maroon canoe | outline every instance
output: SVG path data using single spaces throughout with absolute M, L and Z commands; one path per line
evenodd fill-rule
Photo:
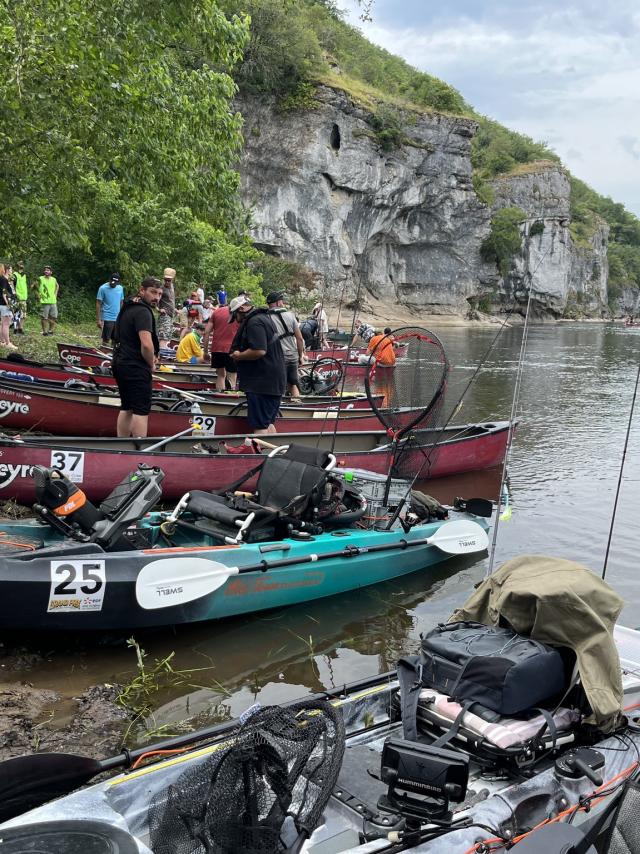
M 87 436 L 115 436 L 119 402 L 118 397 L 70 391 L 66 395 L 56 389 L 34 388 L 35 384 L 12 383 L 7 380 L 0 380 L 0 423 L 5 427 L 23 431 L 27 430 L 62 435 L 73 435 L 80 431 Z M 206 412 L 207 408 L 212 409 L 216 404 L 201 403 L 201 412 L 169 412 L 169 404 L 154 403 L 148 419 L 148 436 L 169 437 L 196 424 L 202 435 L 214 436 L 246 434 L 250 429 L 246 416 L 242 414 L 234 415 Z M 278 419 L 275 426 L 281 431 L 317 434 L 350 431 L 368 431 L 380 429 L 380 422 L 376 416 L 366 410 L 349 410 L 348 414 L 332 409 L 316 410 L 306 407 L 299 407 L 300 414 Z M 411 421 L 413 413 L 407 409 L 406 418 Z
M 72 380 L 113 390 L 116 385 L 115 380 L 110 373 L 98 373 L 85 369 L 79 370 L 70 366 L 36 362 L 28 360 L 18 361 L 0 358 L 0 376 L 14 382 L 24 375 L 49 384 L 64 384 Z M 157 372 L 154 376 L 153 389 L 159 392 L 177 390 L 195 393 L 207 392 L 206 399 L 236 405 L 245 400 L 244 393 L 237 391 L 216 391 L 209 381 L 185 373 Z M 348 392 L 342 396 L 345 409 L 370 409 L 370 402 L 363 393 Z M 304 395 L 302 405 L 312 406 L 335 405 L 341 395 L 337 392 L 329 395 Z M 381 403 L 382 395 L 375 396 Z M 110 371 L 109 367 L 99 370 Z
M 31 504 L 35 501 L 33 481 L 28 472 L 32 465 L 52 466 L 62 470 L 82 488 L 91 501 L 100 501 L 130 472 L 141 462 L 164 470 L 163 498 L 174 501 L 190 489 L 219 490 L 244 475 L 259 462 L 259 456 L 252 454 L 220 454 L 197 453 L 193 451 L 194 437 L 173 440 L 163 449 L 149 453 L 135 449 L 153 445 L 153 440 L 99 439 L 88 437 L 30 437 L 28 441 L 0 440 L 0 500 L 13 499 L 23 504 Z M 407 450 L 403 460 L 403 470 L 420 471 L 420 480 L 483 469 L 499 465 L 504 457 L 508 433 L 508 422 L 452 426 L 443 430 L 419 431 L 419 443 Z M 337 435 L 334 450 L 340 468 L 347 469 L 363 469 L 386 475 L 392 460 L 383 430 L 374 434 L 350 433 Z M 304 434 L 278 434 L 266 437 L 272 444 L 307 443 L 331 449 L 333 436 L 311 438 Z M 241 445 L 244 436 L 223 437 L 233 446 Z M 204 445 L 217 445 L 221 437 Z

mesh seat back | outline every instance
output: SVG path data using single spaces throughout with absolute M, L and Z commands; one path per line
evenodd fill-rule
M 326 480 L 327 474 L 325 470 L 317 466 L 291 459 L 285 455 L 267 458 L 261 470 L 257 486 L 257 500 L 262 506 L 275 510 L 282 510 L 290 505 L 293 500 L 301 496 L 307 499 L 301 502 L 300 511 L 305 509 L 313 493 L 318 494 Z
M 606 854 L 634 854 L 640 850 L 640 785 L 632 782 L 627 784 L 626 789 L 623 793 L 619 806 L 616 818 L 611 830 L 611 834 L 606 847 L 602 849 Z

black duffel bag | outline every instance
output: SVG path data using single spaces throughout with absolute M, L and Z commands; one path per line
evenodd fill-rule
M 417 739 L 416 711 L 421 688 L 431 688 L 454 699 L 467 709 L 473 704 L 501 715 L 515 715 L 527 711 L 564 692 L 568 684 L 564 658 L 559 650 L 505 628 L 466 621 L 439 625 L 421 638 L 420 656 L 407 657 L 398 661 L 398 676 L 401 684 L 403 725 L 406 739 Z

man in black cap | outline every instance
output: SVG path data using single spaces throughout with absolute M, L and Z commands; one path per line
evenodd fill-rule
M 279 330 L 276 329 L 274 319 L 267 308 L 254 308 L 249 298 L 245 296 L 237 296 L 229 303 L 230 323 L 234 320 L 240 325 L 231 347 L 230 355 L 236 364 L 240 389 L 244 391 L 247 397 L 248 419 L 253 434 L 264 434 L 276 432 L 274 425 L 286 387 L 286 376 L 283 350 L 279 338 Z
M 268 306 L 272 313 L 276 327 L 280 329 L 279 339 L 284 353 L 287 384 L 289 393 L 293 401 L 300 401 L 300 396 L 298 368 L 304 363 L 304 340 L 297 320 L 293 312 L 286 309 L 284 300 L 285 296 L 284 291 L 273 291 L 268 294 L 266 299 Z
M 124 290 L 120 282 L 120 274 L 116 272 L 111 275 L 108 281 L 99 287 L 96 299 L 96 322 L 101 331 L 102 340 L 103 344 L 110 344 L 113 337 L 113 333 L 116 321 L 124 300 Z

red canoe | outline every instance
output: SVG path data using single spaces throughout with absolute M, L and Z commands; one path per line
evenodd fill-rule
M 101 501 L 130 472 L 141 462 L 161 468 L 166 475 L 162 485 L 164 499 L 176 500 L 190 489 L 219 490 L 248 472 L 260 459 L 254 454 L 231 454 L 223 455 L 192 452 L 194 436 L 171 441 L 164 449 L 149 453 L 135 449 L 153 445 L 153 440 L 99 439 L 88 437 L 31 437 L 28 441 L 0 440 L 0 500 L 13 499 L 28 506 L 35 501 L 33 483 L 28 471 L 33 464 L 60 468 L 84 490 L 90 500 Z M 454 426 L 441 430 L 424 430 L 417 434 L 420 443 L 411 447 L 403 457 L 403 471 L 420 472 L 421 480 L 498 466 L 504 458 L 508 433 L 508 421 L 482 424 Z M 392 461 L 384 432 L 372 433 L 347 433 L 336 436 L 334 452 L 343 469 L 360 469 L 386 474 Z M 310 439 L 306 434 L 279 434 L 266 437 L 274 444 L 309 442 L 331 450 L 333 436 Z M 230 444 L 236 446 L 242 443 L 244 436 L 224 437 Z M 203 444 L 216 445 L 223 437 Z
M 0 380 L 0 422 L 7 428 L 73 436 L 79 429 L 87 436 L 115 436 L 119 400 L 116 396 L 71 391 L 64 393 L 56 389 L 34 388 L 35 384 L 13 383 L 7 380 Z M 162 437 L 173 435 L 194 425 L 200 428 L 202 435 L 213 436 L 246 434 L 250 428 L 245 415 L 218 414 L 215 410 L 218 404 L 201 403 L 201 412 L 168 412 L 169 403 L 154 403 L 148 420 L 148 435 Z M 380 429 L 380 420 L 368 410 L 350 410 L 348 415 L 335 409 L 320 410 L 307 407 L 282 407 L 287 410 L 287 417 L 277 419 L 276 426 L 282 431 L 316 434 L 350 431 L 370 431 Z M 407 410 L 406 416 L 409 421 L 413 418 L 413 411 Z
M 59 365 L 29 361 L 16 361 L 8 359 L 0 359 L 0 376 L 14 382 L 23 375 L 50 383 L 66 383 L 71 379 L 97 386 L 114 389 L 116 385 L 115 380 L 110 373 L 98 373 L 85 369 L 79 370 L 70 366 Z M 174 389 L 195 393 L 207 392 L 206 399 L 236 405 L 246 399 L 243 393 L 232 391 L 218 392 L 211 383 L 194 376 L 169 372 L 156 372 L 153 386 L 154 390 L 161 392 Z M 363 393 L 347 392 L 343 397 L 346 409 L 370 409 L 370 403 Z M 336 393 L 327 395 L 307 395 L 303 397 L 304 404 L 312 406 L 335 405 L 340 395 Z M 99 370 L 110 371 L 109 367 Z

